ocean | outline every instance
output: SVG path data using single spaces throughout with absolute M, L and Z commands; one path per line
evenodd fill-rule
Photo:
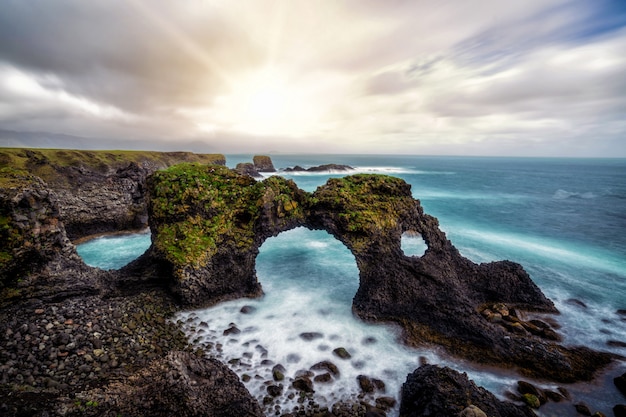
M 419 199 L 425 212 L 438 218 L 442 230 L 465 257 L 477 263 L 506 259 L 521 263 L 538 286 L 553 301 L 561 314 L 554 316 L 565 345 L 582 345 L 626 356 L 626 316 L 617 311 L 626 308 L 626 159 L 592 159 L 325 155 L 271 155 L 276 169 L 297 166 L 307 167 L 330 163 L 349 165 L 355 169 L 347 173 L 278 173 L 294 180 L 302 190 L 313 191 L 330 178 L 355 173 L 389 174 L 410 182 L 414 198 Z M 358 287 L 358 270 L 351 252 L 327 232 L 298 228 L 265 241 L 257 258 L 257 275 L 266 295 L 260 299 L 230 301 L 208 309 L 181 312 L 176 317 L 194 342 L 210 348 L 210 353 L 228 363 L 246 381 L 246 386 L 262 402 L 273 364 L 283 364 L 288 378 L 320 361 L 330 360 L 339 368 L 340 376 L 332 383 L 316 384 L 315 400 L 323 404 L 356 397 L 359 391 L 356 376 L 365 375 L 385 381 L 387 396 L 399 398 L 399 390 L 407 375 L 423 361 L 445 365 L 463 372 L 503 400 L 507 390 L 514 392 L 519 375 L 480 367 L 445 355 L 436 349 L 410 349 L 398 343 L 398 329 L 390 325 L 363 323 L 351 314 L 351 301 Z M 106 269 L 117 269 L 142 253 L 150 244 L 149 234 L 97 238 L 77 246 L 86 263 Z M 608 380 L 562 386 L 570 390 L 574 402 L 585 401 L 593 410 L 612 415 L 611 407 L 626 400 Z M 425 248 L 420 238 L 408 237 L 402 243 L 405 254 L 419 256 Z M 539 415 L 577 415 L 570 403 L 567 410 L 554 405 L 541 407 Z M 270 406 L 286 412 L 297 404 L 298 396 L 290 399 L 285 396 Z M 252 161 L 252 155 L 227 155 L 227 166 Z M 341 346 L 351 354 L 351 359 L 340 359 L 332 352 Z M 610 374 L 611 378 L 626 371 L 623 364 Z M 223 335 L 234 324 L 241 333 Z M 301 333 L 315 334 L 313 340 L 302 339 Z M 534 381 L 542 386 L 556 388 L 556 384 Z

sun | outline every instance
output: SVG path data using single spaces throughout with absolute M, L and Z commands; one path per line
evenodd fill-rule
M 228 93 L 217 98 L 212 113 L 215 124 L 231 130 L 235 130 L 247 133 L 269 135 L 297 135 L 315 123 L 315 119 L 319 113 L 315 106 L 316 100 L 306 86 L 299 85 L 289 81 L 289 77 L 279 71 L 272 69 L 262 69 L 241 74 Z

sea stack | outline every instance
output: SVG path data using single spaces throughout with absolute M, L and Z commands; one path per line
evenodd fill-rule
M 255 155 L 253 158 L 253 162 L 255 169 L 259 172 L 276 172 L 275 168 L 270 157 L 263 155 Z

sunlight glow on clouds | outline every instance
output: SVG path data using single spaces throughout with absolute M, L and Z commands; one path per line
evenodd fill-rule
M 168 0 L 35 1 L 6 3 L 0 16 L 0 145 L 20 145 L 20 135 L 31 132 L 74 135 L 92 140 L 94 147 L 184 148 L 193 142 L 196 150 L 227 152 L 345 152 L 520 155 L 626 156 L 626 10 L 613 0 L 533 0 L 512 3 L 493 0 L 427 2 L 352 0 L 346 2 L 289 0 L 175 2 Z

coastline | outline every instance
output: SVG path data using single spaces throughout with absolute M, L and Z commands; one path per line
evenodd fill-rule
M 101 313 L 106 310 L 112 315 L 117 307 L 122 313 L 122 318 L 132 317 L 136 321 L 141 320 L 141 313 L 132 307 L 118 307 L 111 304 L 111 300 L 137 300 L 139 304 L 154 303 L 155 299 L 163 297 L 164 303 L 177 302 L 164 290 L 168 283 L 158 274 L 154 274 L 158 279 L 146 279 L 151 274 L 146 270 L 142 272 L 139 268 L 126 270 L 127 276 L 123 277 L 117 272 L 95 274 L 92 269 L 86 269 L 77 262 L 70 246 L 62 246 L 59 252 L 51 253 L 49 264 L 44 264 L 46 269 L 39 271 L 34 275 L 26 276 L 26 280 L 17 283 L 16 295 L 9 299 L 8 307 L 3 307 L 2 315 L 7 314 L 7 323 L 10 319 L 11 326 L 3 330 L 4 341 L 2 346 L 5 357 L 9 357 L 10 365 L 1 368 L 8 381 L 15 376 L 19 382 L 33 383 L 32 387 L 36 388 L 43 397 L 59 389 L 58 382 L 55 375 L 61 375 L 68 367 L 77 369 L 84 365 L 83 370 L 74 384 L 68 384 L 69 388 L 78 387 L 89 388 L 98 385 L 102 381 L 98 375 L 103 369 L 104 364 L 110 367 L 115 362 L 118 366 L 113 368 L 119 370 L 120 362 L 117 353 L 113 358 L 109 355 L 100 360 L 105 354 L 99 345 L 103 333 L 97 330 L 93 331 L 94 322 L 102 326 L 108 333 L 117 334 L 117 341 L 113 340 L 113 346 L 126 338 L 120 331 L 127 333 L 125 327 L 133 333 L 127 321 L 118 322 L 113 321 L 104 324 L 98 323 L 98 318 L 84 313 L 90 310 Z M 42 228 L 38 226 L 32 229 L 39 233 L 51 231 L 57 235 L 50 235 L 50 243 L 63 242 L 54 236 L 62 236 L 62 224 L 54 217 L 55 209 L 47 212 L 37 209 L 37 220 L 46 226 Z M 158 343 L 151 343 L 138 350 L 140 361 L 162 357 L 170 347 L 160 347 Z M 59 335 L 68 331 L 80 336 L 80 340 L 88 340 L 87 350 L 72 346 L 68 350 L 68 344 L 58 339 Z M 37 354 L 33 355 L 33 359 L 28 358 L 23 368 L 11 358 L 23 357 L 20 352 L 26 352 L 32 344 L 37 350 Z M 165 319 L 172 313 L 158 312 L 149 311 L 151 317 L 146 321 Z M 75 302 L 77 307 L 66 316 L 57 314 L 60 309 Z M 123 371 L 110 374 L 125 378 L 130 377 L 133 367 L 129 366 Z M 118 234 L 114 232 L 93 234 L 81 237 L 82 241 L 102 236 Z M 36 373 L 30 369 L 43 363 L 47 368 L 46 374 Z M 82 315 L 91 319 L 87 323 L 76 323 L 76 318 Z M 150 356 L 149 351 L 158 347 L 162 350 L 156 356 Z M 19 301 L 19 291 L 25 292 L 24 304 Z M 63 262 L 54 257 L 60 254 L 64 257 L 69 256 Z M 46 311 L 46 306 L 57 309 L 50 314 Z M 28 325 L 17 335 L 14 328 L 22 329 L 24 324 Z M 58 278 L 62 278 L 59 287 L 54 280 Z M 44 340 L 36 345 L 35 340 L 40 337 Z M 190 349 L 186 343 L 179 346 L 184 349 Z M 140 298 L 147 294 L 153 294 L 147 299 Z M 72 283 L 75 276 L 79 278 L 78 282 Z M 179 310 L 181 306 L 174 306 L 174 311 Z M 171 331 L 157 330 L 163 334 Z M 139 331 L 140 336 L 145 339 L 144 333 Z M 26 391 L 30 396 L 33 392 L 26 389 Z M 159 268 L 156 264 L 151 272 Z M 66 290 L 61 287 L 70 284 Z M 50 199 L 51 204 L 55 204 L 54 199 Z M 107 368 L 103 374 L 109 375 Z M 102 302 L 95 301 L 98 296 Z M 128 234 L 128 230 L 119 234 Z M 24 312 L 19 312 L 19 308 L 23 308 Z M 84 357 L 87 363 L 81 363 Z M 45 283 L 40 289 L 36 287 Z M 149 335 L 150 331 L 146 331 L 145 335 Z M 61 370 L 57 369 L 64 363 Z M 54 332 L 62 330 L 61 334 Z M 20 321 L 13 320 L 13 316 Z M 79 282 L 84 278 L 85 282 Z M 52 272 L 51 276 L 46 275 Z

